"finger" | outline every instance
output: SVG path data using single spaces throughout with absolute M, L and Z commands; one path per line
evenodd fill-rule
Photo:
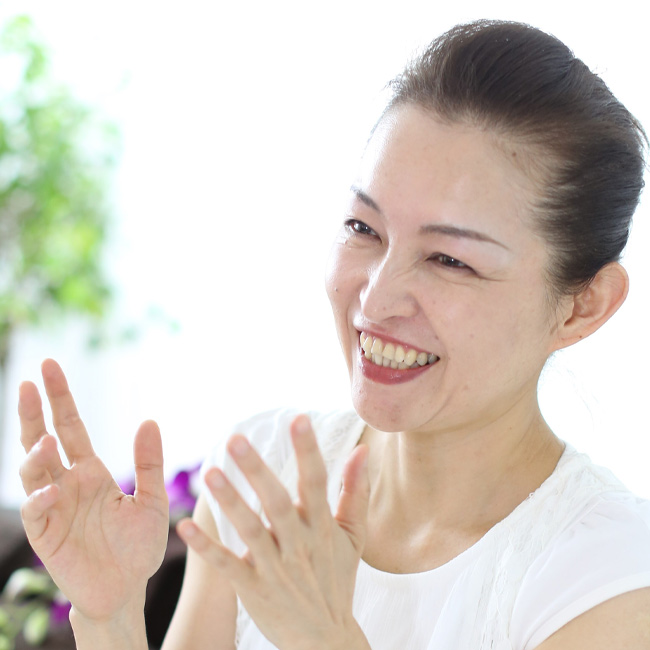
M 298 481 L 298 491 L 301 508 L 301 515 L 312 525 L 329 522 L 331 518 L 331 511 L 327 499 L 327 470 L 309 419 L 306 415 L 300 415 L 291 423 L 291 435 L 296 456 L 299 480 Z
M 161 435 L 157 424 L 152 421 L 146 421 L 139 428 L 134 441 L 135 487 L 135 497 L 138 502 L 142 500 L 156 503 L 158 507 L 167 508 L 168 499 L 165 487 L 163 465 L 163 453 Z
M 58 480 L 65 471 L 58 452 L 56 440 L 53 436 L 46 434 L 31 449 L 20 468 L 20 475 L 26 494 L 29 495 L 45 486 Z
M 19 396 L 18 411 L 20 420 L 21 432 L 21 442 L 26 452 L 29 452 L 34 445 L 47 433 L 42 407 L 42 402 L 36 385 L 31 382 L 23 382 L 19 388 Z
M 55 429 L 58 435 L 69 462 L 72 463 L 95 454 L 87 432 L 80 417 L 64 374 L 59 365 L 50 358 L 42 363 L 42 373 L 48 398 L 52 409 L 53 420 Z
M 47 528 L 48 524 L 48 514 L 57 501 L 59 494 L 59 488 L 55 485 L 49 485 L 32 493 L 24 503 L 21 508 L 21 515 L 24 527 L 29 540 L 33 542 L 41 537 Z
M 346 531 L 356 551 L 361 552 L 365 543 L 368 510 L 370 494 L 370 485 L 367 464 L 369 450 L 366 445 L 359 445 L 347 460 L 343 473 L 343 483 L 335 517 L 340 526 Z
M 176 528 L 180 537 L 187 545 L 207 562 L 216 568 L 237 587 L 249 588 L 253 586 L 256 577 L 255 570 L 249 562 L 239 557 L 222 544 L 214 540 L 190 519 L 181 519 Z
M 270 523 L 282 552 L 291 555 L 300 547 L 303 533 L 299 516 L 288 492 L 271 469 L 265 464 L 257 452 L 243 435 L 235 435 L 227 442 L 227 449 L 259 498 L 263 509 Z
M 249 550 L 258 566 L 267 566 L 276 562 L 279 558 L 278 546 L 273 536 L 260 519 L 259 515 L 252 510 L 228 480 L 222 471 L 216 467 L 209 469 L 205 476 L 206 483 L 223 512 L 236 529 L 241 539 Z

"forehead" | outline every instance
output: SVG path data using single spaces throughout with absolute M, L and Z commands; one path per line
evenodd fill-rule
M 509 230 L 511 238 L 520 229 L 525 236 L 532 236 L 530 225 L 532 206 L 537 196 L 535 180 L 528 175 L 520 162 L 525 152 L 495 134 L 471 125 L 445 123 L 417 106 L 403 105 L 392 110 L 378 123 L 362 158 L 357 185 L 375 202 L 389 221 L 397 219 L 400 224 L 418 226 L 424 221 L 470 228 L 481 227 L 494 235 L 504 236 Z

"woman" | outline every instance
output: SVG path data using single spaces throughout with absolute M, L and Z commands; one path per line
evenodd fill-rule
M 634 497 L 611 475 L 559 440 L 545 423 L 537 403 L 537 382 L 548 356 L 590 335 L 612 316 L 627 296 L 628 278 L 618 262 L 643 183 L 642 129 L 602 82 L 554 38 L 522 24 L 480 22 L 457 27 L 441 37 L 392 84 L 393 96 L 369 140 L 327 272 L 327 288 L 351 380 L 355 413 L 298 415 L 284 410 L 252 418 L 205 462 L 206 489 L 193 518 L 179 523 L 179 533 L 190 547 L 184 586 L 164 649 L 189 648 L 503 649 L 650 648 L 650 504 Z M 162 560 L 167 525 L 160 436 L 154 423 L 143 424 L 135 440 L 136 496 L 124 497 L 93 452 L 60 368 L 48 360 L 42 370 L 56 430 L 72 467 L 64 470 L 45 425 L 35 385 L 21 386 L 20 413 L 27 458 L 21 472 L 28 498 L 22 514 L 32 544 L 73 604 L 71 618 L 78 647 L 146 648 L 142 610 L 146 582 Z

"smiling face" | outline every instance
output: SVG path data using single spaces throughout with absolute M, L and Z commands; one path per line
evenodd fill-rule
M 378 125 L 364 155 L 343 226 L 333 246 L 327 274 L 327 289 L 351 379 L 353 403 L 361 417 L 375 428 L 386 431 L 476 430 L 502 420 L 516 411 L 525 414 L 537 408 L 536 394 L 538 377 L 549 354 L 557 347 L 544 273 L 548 252 L 529 224 L 536 185 L 509 156 L 515 156 L 491 134 L 470 126 L 444 124 L 412 104 L 393 109 Z

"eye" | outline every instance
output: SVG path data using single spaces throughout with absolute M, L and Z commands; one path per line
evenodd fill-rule
M 377 236 L 377 233 L 365 223 L 356 219 L 347 219 L 344 224 L 346 228 L 352 231 L 356 234 L 362 235 Z
M 436 254 L 429 257 L 428 260 L 436 263 L 444 267 L 454 269 L 463 269 L 472 270 L 470 267 L 461 261 L 445 254 Z

